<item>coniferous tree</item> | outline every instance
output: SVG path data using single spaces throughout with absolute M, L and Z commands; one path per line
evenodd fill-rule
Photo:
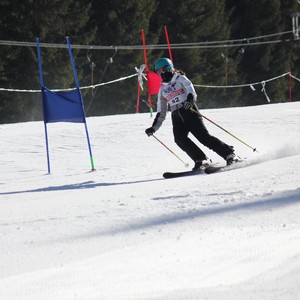
M 283 32 L 291 30 L 291 13 L 300 11 L 300 6 L 297 1 L 275 0 L 247 0 L 243 1 L 223 0 L 204 1 L 188 0 L 179 2 L 168 0 L 130 0 L 126 1 L 116 0 L 109 1 L 101 0 L 26 0 L 22 1 L 10 0 L 1 0 L 0 5 L 1 13 L 0 30 L 1 40 L 32 42 L 39 36 L 41 42 L 63 44 L 68 34 L 71 44 L 83 44 L 112 46 L 110 50 L 73 50 L 79 79 L 82 86 L 111 80 L 133 74 L 136 68 L 144 63 L 143 51 L 130 49 L 120 50 L 118 46 L 142 45 L 140 29 L 144 29 L 147 44 L 166 44 L 164 25 L 168 30 L 171 44 L 221 41 L 232 39 L 245 39 L 245 43 L 240 47 L 205 48 L 201 47 L 178 49 L 174 47 L 172 51 L 175 66 L 185 71 L 194 84 L 217 85 L 230 85 L 262 81 L 289 71 L 299 78 L 300 62 L 299 40 L 295 40 L 292 34 L 277 36 L 280 42 L 254 46 L 247 45 L 247 38 Z M 39 81 L 36 47 L 21 47 L 0 45 L 0 87 L 24 89 L 39 89 Z M 93 97 L 90 90 L 83 90 L 85 105 L 92 104 L 87 115 L 99 115 L 134 112 L 137 92 L 137 77 L 132 79 L 97 88 Z M 41 119 L 41 93 L 18 93 L 0 92 L 0 123 Z M 199 97 L 199 107 L 209 107 L 262 104 L 267 102 L 265 94 L 261 92 L 262 87 L 258 86 L 254 92 L 249 88 L 244 88 L 242 97 L 239 89 L 216 89 L 195 87 Z M 66 88 L 75 86 L 67 49 L 41 48 L 45 85 L 50 88 Z M 272 101 L 285 101 L 288 96 L 288 81 L 286 77 L 266 84 L 266 91 Z M 168 50 L 148 50 L 147 54 L 149 68 L 153 71 L 155 60 L 163 56 L 168 56 Z M 299 100 L 300 88 L 299 82 L 294 81 L 293 100 Z M 141 111 L 148 111 L 147 106 L 142 103 Z M 96 64 L 91 75 L 91 62 Z M 147 97 L 145 89 L 142 96 Z
M 92 36 L 85 31 L 82 31 L 88 17 L 89 6 L 87 1 L 61 0 L 46 1 L 30 0 L 22 1 L 1 1 L 0 6 L 2 14 L 0 24 L 1 39 L 11 41 L 27 41 L 34 42 L 38 36 L 42 42 L 53 43 L 64 43 L 66 34 L 71 36 L 71 43 L 76 41 L 87 42 Z M 39 80 L 36 51 L 36 47 L 30 47 L 0 46 L 1 53 L 0 57 L 2 68 L 0 79 L 0 85 L 10 88 L 27 89 L 39 89 Z M 3 92 L 1 95 L 2 100 L 0 108 L 0 122 L 4 122 L 41 119 L 41 95 L 29 93 L 13 93 Z M 63 88 L 73 86 L 73 77 L 67 49 L 46 49 L 42 48 L 42 59 L 44 71 L 44 84 L 50 88 Z
M 262 81 L 262 86 L 256 88 L 256 91 L 245 90 L 242 98 L 246 105 L 260 104 L 267 103 L 267 99 L 263 91 L 263 87 L 271 101 L 285 101 L 287 97 L 288 87 L 288 82 L 286 78 L 279 80 L 273 81 L 264 85 L 263 81 L 288 72 L 293 65 L 293 58 L 298 57 L 295 51 L 293 43 L 291 43 L 291 36 L 276 36 L 276 39 L 280 42 L 253 46 L 248 46 L 245 42 L 245 53 L 239 66 L 238 70 L 245 83 L 249 83 Z M 239 1 L 234 7 L 234 11 L 232 17 L 232 38 L 250 38 L 274 34 L 291 30 L 291 22 L 290 15 L 296 7 L 296 0 L 292 5 L 290 1 L 278 0 L 267 0 L 261 1 L 255 0 Z M 257 42 L 261 41 L 265 42 L 275 40 L 267 37 L 266 39 L 252 40 Z
M 160 3 L 159 12 L 157 15 L 159 26 L 167 25 L 170 37 L 171 43 L 191 43 L 228 40 L 230 32 L 230 27 L 228 23 L 228 11 L 226 11 L 225 2 L 221 0 L 207 1 L 201 1 L 193 0 L 178 2 L 167 0 Z M 228 49 L 216 48 L 204 48 L 197 47 L 189 49 L 173 49 L 173 58 L 176 67 L 183 69 L 194 84 L 213 85 L 222 85 L 233 84 L 236 82 L 235 65 L 232 61 L 231 54 Z M 197 88 L 200 107 L 205 107 L 230 105 L 230 101 L 234 98 L 232 93 L 230 99 L 226 96 L 228 90 L 217 90 Z M 160 43 L 166 43 L 164 33 L 162 33 Z M 163 55 L 168 55 L 166 50 Z M 163 8 L 168 6 L 168 10 Z
M 281 43 L 278 47 L 279 47 L 277 54 L 277 61 L 283 60 L 285 70 L 290 72 L 299 79 L 300 77 L 300 39 L 297 40 L 295 36 L 289 35 L 290 40 L 286 42 Z M 296 13 L 300 13 L 300 1 L 295 1 L 291 2 L 282 0 L 281 3 L 281 10 L 282 14 L 281 23 L 282 31 L 288 31 L 292 30 L 292 14 Z M 287 85 L 287 80 L 288 79 L 284 78 L 283 84 L 285 88 L 283 89 L 287 97 L 280 99 L 284 102 L 284 99 L 300 101 L 300 82 L 294 80 L 293 88 L 292 93 L 292 99 L 289 99 L 289 92 L 286 87 Z M 300 22 L 300 17 L 298 17 L 298 22 Z M 297 29 L 300 31 L 300 28 Z
M 118 0 L 109 1 L 101 0 L 94 0 L 92 3 L 92 10 L 94 13 L 91 19 L 91 23 L 97 27 L 97 36 L 94 41 L 95 44 L 107 46 L 112 45 L 112 50 L 99 52 L 94 51 L 95 62 L 97 66 L 95 69 L 95 82 L 113 80 L 127 75 L 131 75 L 135 73 L 135 68 L 144 63 L 143 54 L 143 50 L 118 50 L 118 45 L 142 45 L 141 32 L 143 28 L 147 34 L 149 26 L 149 19 L 156 7 L 156 2 L 151 0 L 130 0 L 126 1 Z M 91 98 L 92 104 L 87 115 L 100 115 L 116 113 L 127 113 L 135 111 L 135 107 L 137 92 L 137 78 L 133 77 L 132 79 L 117 83 L 114 85 L 99 87 L 96 92 L 94 98 Z M 113 62 L 108 65 L 109 60 Z M 147 41 L 152 42 L 153 38 Z

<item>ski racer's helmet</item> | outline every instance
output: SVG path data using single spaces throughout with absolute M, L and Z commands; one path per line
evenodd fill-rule
M 165 68 L 165 71 L 169 72 L 173 72 L 172 71 L 174 67 L 174 66 L 171 60 L 167 58 L 160 58 L 160 59 L 156 61 L 155 66 L 155 71 L 159 70 L 161 68 Z

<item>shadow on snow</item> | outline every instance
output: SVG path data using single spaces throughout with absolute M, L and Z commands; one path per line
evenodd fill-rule
M 4 192 L 0 193 L 0 195 L 10 195 L 28 193 L 42 192 L 63 191 L 71 190 L 86 189 L 90 189 L 100 187 L 124 185 L 143 183 L 156 181 L 165 180 L 164 178 L 158 178 L 154 179 L 150 179 L 133 181 L 123 182 L 100 183 L 97 183 L 93 181 L 88 181 L 76 184 L 72 184 L 59 186 L 53 186 L 41 188 L 25 190 L 20 191 Z

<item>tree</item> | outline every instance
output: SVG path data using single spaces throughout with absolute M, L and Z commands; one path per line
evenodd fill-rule
M 249 38 L 283 32 L 291 30 L 290 24 L 291 24 L 290 14 L 295 9 L 296 3 L 291 4 L 290 1 L 278 0 L 267 0 L 261 1 L 255 0 L 239 1 L 234 7 L 232 33 L 232 38 Z M 239 65 L 238 71 L 241 79 L 248 83 L 262 81 L 279 75 L 287 72 L 293 67 L 295 56 L 299 58 L 293 44 L 290 40 L 291 36 L 277 36 L 276 39 L 283 42 L 249 46 L 245 45 L 245 54 Z M 283 78 L 282 80 L 278 80 L 268 83 L 264 86 L 271 101 L 285 101 L 287 97 L 287 79 Z M 250 89 L 245 90 L 242 99 L 244 99 L 244 104 L 249 105 L 266 103 L 267 101 L 265 94 L 261 92 L 262 88 L 258 88 L 256 92 L 251 92 Z M 275 40 L 270 38 L 260 39 L 255 41 L 270 41 Z
M 1 1 L 0 6 L 2 15 L 0 23 L 0 30 L 2 39 L 6 40 L 27 41 L 35 42 L 37 36 L 42 42 L 55 43 L 61 43 L 65 41 L 65 36 L 68 34 L 73 42 L 81 41 L 82 43 L 87 42 L 92 38 L 93 32 L 86 32 L 84 28 L 87 20 L 90 7 L 88 1 L 63 0 L 43 1 L 32 0 L 16 1 Z M 39 77 L 38 73 L 36 49 L 29 47 L 11 47 L 1 46 L 0 65 L 2 71 L 0 77 L 0 85 L 12 88 L 29 89 L 39 89 Z M 40 94 L 11 93 L 3 92 L 1 96 L 2 100 L 0 111 L 0 119 L 2 123 L 4 122 L 41 119 L 41 98 Z M 67 49 L 46 49 L 42 48 L 42 58 L 44 71 L 44 84 L 50 88 L 59 88 L 70 87 L 74 82 L 68 55 Z M 14 25 L 19 23 L 19 27 Z
M 229 39 L 230 27 L 228 23 L 229 12 L 226 10 L 225 1 L 217 0 L 211 1 L 207 0 L 203 1 L 191 0 L 178 2 L 167 0 L 160 3 L 157 15 L 157 22 L 159 27 L 167 25 L 171 41 L 171 43 L 188 43 L 205 42 L 225 40 Z M 235 64 L 229 62 L 230 53 L 227 49 L 215 48 L 193 48 L 189 49 L 172 49 L 175 66 L 184 70 L 188 76 L 195 84 L 220 85 L 232 84 L 236 82 L 235 68 Z M 230 100 L 226 97 L 227 91 L 225 90 L 218 92 L 218 98 L 216 98 L 216 91 L 209 89 L 197 89 L 199 94 L 199 103 L 204 107 L 218 106 L 229 105 L 233 97 Z M 160 39 L 160 43 L 166 43 L 165 38 L 163 33 Z M 163 55 L 168 56 L 166 50 Z M 168 7 L 168 9 L 163 8 Z
M 164 25 L 168 30 L 171 44 L 222 41 L 234 39 L 246 39 L 241 47 L 196 47 L 180 49 L 173 47 L 172 51 L 175 67 L 184 70 L 195 85 L 232 85 L 262 81 L 289 71 L 299 78 L 300 62 L 299 40 L 295 40 L 292 34 L 283 34 L 276 37 L 280 42 L 254 46 L 247 43 L 247 37 L 256 42 L 255 37 L 277 33 L 291 31 L 291 13 L 299 11 L 300 7 L 297 1 L 275 0 L 247 0 L 243 1 L 223 0 L 187 0 L 183 1 L 135 0 L 122 1 L 118 0 L 26 0 L 22 1 L 10 0 L 1 0 L 0 5 L 1 13 L 0 28 L 1 40 L 35 42 L 37 36 L 41 42 L 63 44 L 66 36 L 70 37 L 71 44 L 111 46 L 110 50 L 73 50 L 77 70 L 81 86 L 100 83 L 131 75 L 135 72 L 135 68 L 144 63 L 143 51 L 132 49 L 121 50 L 118 46 L 142 45 L 141 30 L 144 29 L 147 44 L 166 44 Z M 27 89 L 39 89 L 39 78 L 36 51 L 35 47 L 1 46 L 0 45 L 0 87 Z M 130 80 L 99 87 L 92 94 L 92 90 L 83 90 L 85 107 L 89 109 L 87 116 L 134 112 L 137 92 L 137 78 L 133 76 Z M 0 123 L 42 119 L 41 93 L 16 93 L 0 92 Z M 243 89 L 243 95 L 239 89 L 216 89 L 196 87 L 200 108 L 260 104 L 266 103 L 266 97 L 259 86 L 254 93 L 249 87 Z M 41 48 L 45 85 L 50 88 L 65 88 L 74 87 L 74 81 L 67 49 Z M 286 77 L 266 84 L 266 91 L 272 101 L 286 101 L 288 93 L 288 81 Z M 169 55 L 167 49 L 151 50 L 147 49 L 148 67 L 153 70 L 156 59 Z M 295 82 L 293 93 L 294 99 L 300 99 L 300 84 Z M 148 111 L 146 105 L 141 107 L 141 111 Z M 272 38 L 266 38 L 262 41 L 271 41 Z M 147 97 L 145 90 L 141 97 Z
M 296 40 L 294 36 L 290 36 L 290 41 L 281 43 L 282 44 L 277 46 L 281 48 L 277 50 L 277 54 L 278 60 L 275 62 L 276 64 L 281 63 L 279 59 L 283 60 L 285 70 L 290 71 L 298 78 L 300 78 L 300 39 Z M 289 1 L 281 1 L 281 27 L 283 31 L 290 31 L 292 27 L 291 16 L 293 13 L 300 12 L 300 5 L 299 1 L 293 1 L 292 3 Z M 293 89 L 292 100 L 300 100 L 300 82 L 295 82 Z M 285 79 L 284 85 L 287 86 L 287 80 Z M 281 99 L 284 100 L 289 97 L 286 97 Z M 287 91 L 286 87 L 284 90 Z
M 114 46 L 111 51 L 93 52 L 93 55 L 97 68 L 95 68 L 95 82 L 112 80 L 135 73 L 135 68 L 144 63 L 143 54 L 143 50 L 118 50 L 118 45 L 141 45 L 141 28 L 148 32 L 150 15 L 155 11 L 156 5 L 155 1 L 149 0 L 130 0 L 126 1 L 118 0 L 108 1 L 100 0 L 102 1 L 94 0 L 92 3 L 92 9 L 91 24 L 97 27 L 97 33 L 96 37 L 93 41 L 94 44 L 107 46 L 110 45 Z M 135 111 L 134 106 L 137 93 L 137 79 L 135 76 L 133 79 L 111 85 L 100 87 L 96 90 L 96 96 L 90 100 L 94 101 L 90 107 L 89 115 L 102 115 L 116 113 L 127 113 Z M 111 56 L 114 62 L 108 66 L 107 62 Z M 153 40 L 151 37 L 149 41 Z

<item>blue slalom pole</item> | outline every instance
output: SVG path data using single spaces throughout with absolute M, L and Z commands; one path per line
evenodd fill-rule
M 39 38 L 36 39 L 37 47 L 38 62 L 39 70 L 40 82 L 40 86 L 42 94 L 42 105 L 44 121 L 44 127 L 46 144 L 47 162 L 48 170 L 48 174 L 50 174 L 50 161 L 49 148 L 48 139 L 46 114 L 45 110 L 46 108 L 45 104 L 44 89 L 43 77 L 42 68 L 41 58 L 40 51 Z
M 80 95 L 80 98 L 82 111 L 84 122 L 86 135 L 88 144 L 90 159 L 92 170 L 93 171 L 95 171 L 94 162 L 92 152 L 88 130 L 86 120 L 85 113 L 83 105 L 82 95 L 80 90 L 79 83 L 76 70 L 75 64 L 74 60 L 70 43 L 69 38 L 70 37 L 66 37 L 67 44 L 68 46 L 69 54 L 71 61 L 73 72 L 77 90 Z

